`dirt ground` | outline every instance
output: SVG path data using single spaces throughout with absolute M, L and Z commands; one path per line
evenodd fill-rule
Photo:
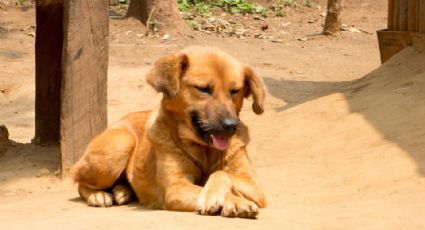
M 257 220 L 232 219 L 200 216 L 196 214 L 151 210 L 134 203 L 126 206 L 107 208 L 90 208 L 80 200 L 74 184 L 68 179 L 58 180 L 59 158 L 58 146 L 37 146 L 30 144 L 34 131 L 34 6 L 19 8 L 0 0 L 0 82 L 0 123 L 8 127 L 11 139 L 8 150 L 0 154 L 0 229 L 45 229 L 52 228 L 75 229 L 152 229 L 285 229 L 425 229 L 425 223 L 425 140 L 425 102 L 425 58 L 424 49 L 409 47 L 380 67 L 379 51 L 375 31 L 386 27 L 386 0 L 347 1 L 343 22 L 358 29 L 361 33 L 344 31 L 339 38 L 319 36 L 324 18 L 320 16 L 325 8 L 325 1 L 314 1 L 316 6 L 301 13 L 291 12 L 285 17 L 266 20 L 279 36 L 279 42 L 262 39 L 217 36 L 198 32 L 191 35 L 174 35 L 164 41 L 158 36 L 143 37 L 146 29 L 134 20 L 110 19 L 110 39 L 108 109 L 110 123 L 131 111 L 151 108 L 161 98 L 144 82 L 144 75 L 156 58 L 191 44 L 217 46 L 252 66 L 265 82 L 268 92 L 265 115 L 255 116 L 247 105 L 242 111 L 242 119 L 249 125 L 252 137 L 249 151 L 265 190 L 269 206 L 261 211 Z

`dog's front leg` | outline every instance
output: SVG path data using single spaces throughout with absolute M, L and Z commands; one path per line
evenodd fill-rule
M 243 196 L 239 196 L 233 193 L 233 182 L 232 178 L 234 176 L 222 170 L 219 170 L 210 175 L 208 180 L 199 196 L 198 201 L 198 212 L 203 215 L 212 215 L 221 214 L 222 216 L 229 217 L 255 218 L 258 214 L 258 206 L 253 202 L 249 200 L 244 198 Z
M 182 211 L 197 211 L 197 199 L 203 187 L 198 186 L 187 180 L 181 178 L 181 181 L 176 181 L 171 185 L 168 186 L 165 190 L 164 205 L 167 210 Z
M 259 208 L 263 208 L 266 206 L 266 202 L 264 194 L 260 183 L 258 177 L 246 152 L 245 148 L 241 148 L 231 159 L 225 163 L 224 171 L 226 171 L 230 178 L 232 183 L 232 193 L 240 197 L 242 197 L 255 203 Z
M 197 203 L 198 205 L 198 212 L 203 215 L 214 215 L 219 214 L 224 204 L 225 200 L 227 194 L 231 192 L 232 183 L 230 178 L 226 172 L 220 170 L 211 174 L 208 179 L 202 191 L 199 195 Z
M 198 168 L 181 155 L 175 153 L 171 154 L 165 151 L 158 151 L 157 154 L 158 159 L 156 164 L 157 170 L 157 179 L 163 191 L 163 205 L 165 209 L 177 211 L 197 211 L 197 199 L 202 189 L 202 187 L 195 184 L 196 180 L 201 178 L 201 173 Z

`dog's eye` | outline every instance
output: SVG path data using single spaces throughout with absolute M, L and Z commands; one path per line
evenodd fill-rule
M 238 89 L 234 89 L 230 91 L 231 96 L 234 97 L 239 93 L 239 90 Z
M 209 86 L 205 87 L 199 86 L 195 86 L 196 89 L 200 92 L 207 94 L 212 94 L 212 91 L 210 87 Z

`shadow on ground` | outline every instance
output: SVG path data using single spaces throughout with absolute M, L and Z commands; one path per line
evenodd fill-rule
M 415 161 L 421 174 L 425 177 L 425 131 L 424 127 L 425 121 L 425 61 L 425 54 L 417 52 L 412 48 L 408 48 L 401 52 L 386 63 L 361 79 L 349 82 L 327 82 L 293 81 L 277 80 L 269 78 L 265 78 L 264 80 L 271 95 L 282 100 L 288 104 L 283 107 L 274 108 L 279 112 L 317 98 L 336 93 L 342 93 L 345 97 L 351 112 L 360 114 L 377 130 L 381 133 L 384 138 L 391 142 L 396 144 L 408 153 Z

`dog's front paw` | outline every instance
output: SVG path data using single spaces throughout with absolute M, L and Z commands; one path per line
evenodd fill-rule
M 100 207 L 108 207 L 112 206 L 113 202 L 113 199 L 112 194 L 102 191 L 96 191 L 89 195 L 87 199 L 87 202 L 89 206 Z
M 198 198 L 197 203 L 198 209 L 198 213 L 202 215 L 218 215 L 220 212 L 223 206 L 225 199 L 226 194 L 226 190 L 224 189 L 212 189 L 204 188 L 201 192 Z
M 228 217 L 252 218 L 255 218 L 258 214 L 259 213 L 259 209 L 255 203 L 246 199 L 232 195 L 228 195 L 230 196 L 227 196 L 221 211 L 221 216 Z

